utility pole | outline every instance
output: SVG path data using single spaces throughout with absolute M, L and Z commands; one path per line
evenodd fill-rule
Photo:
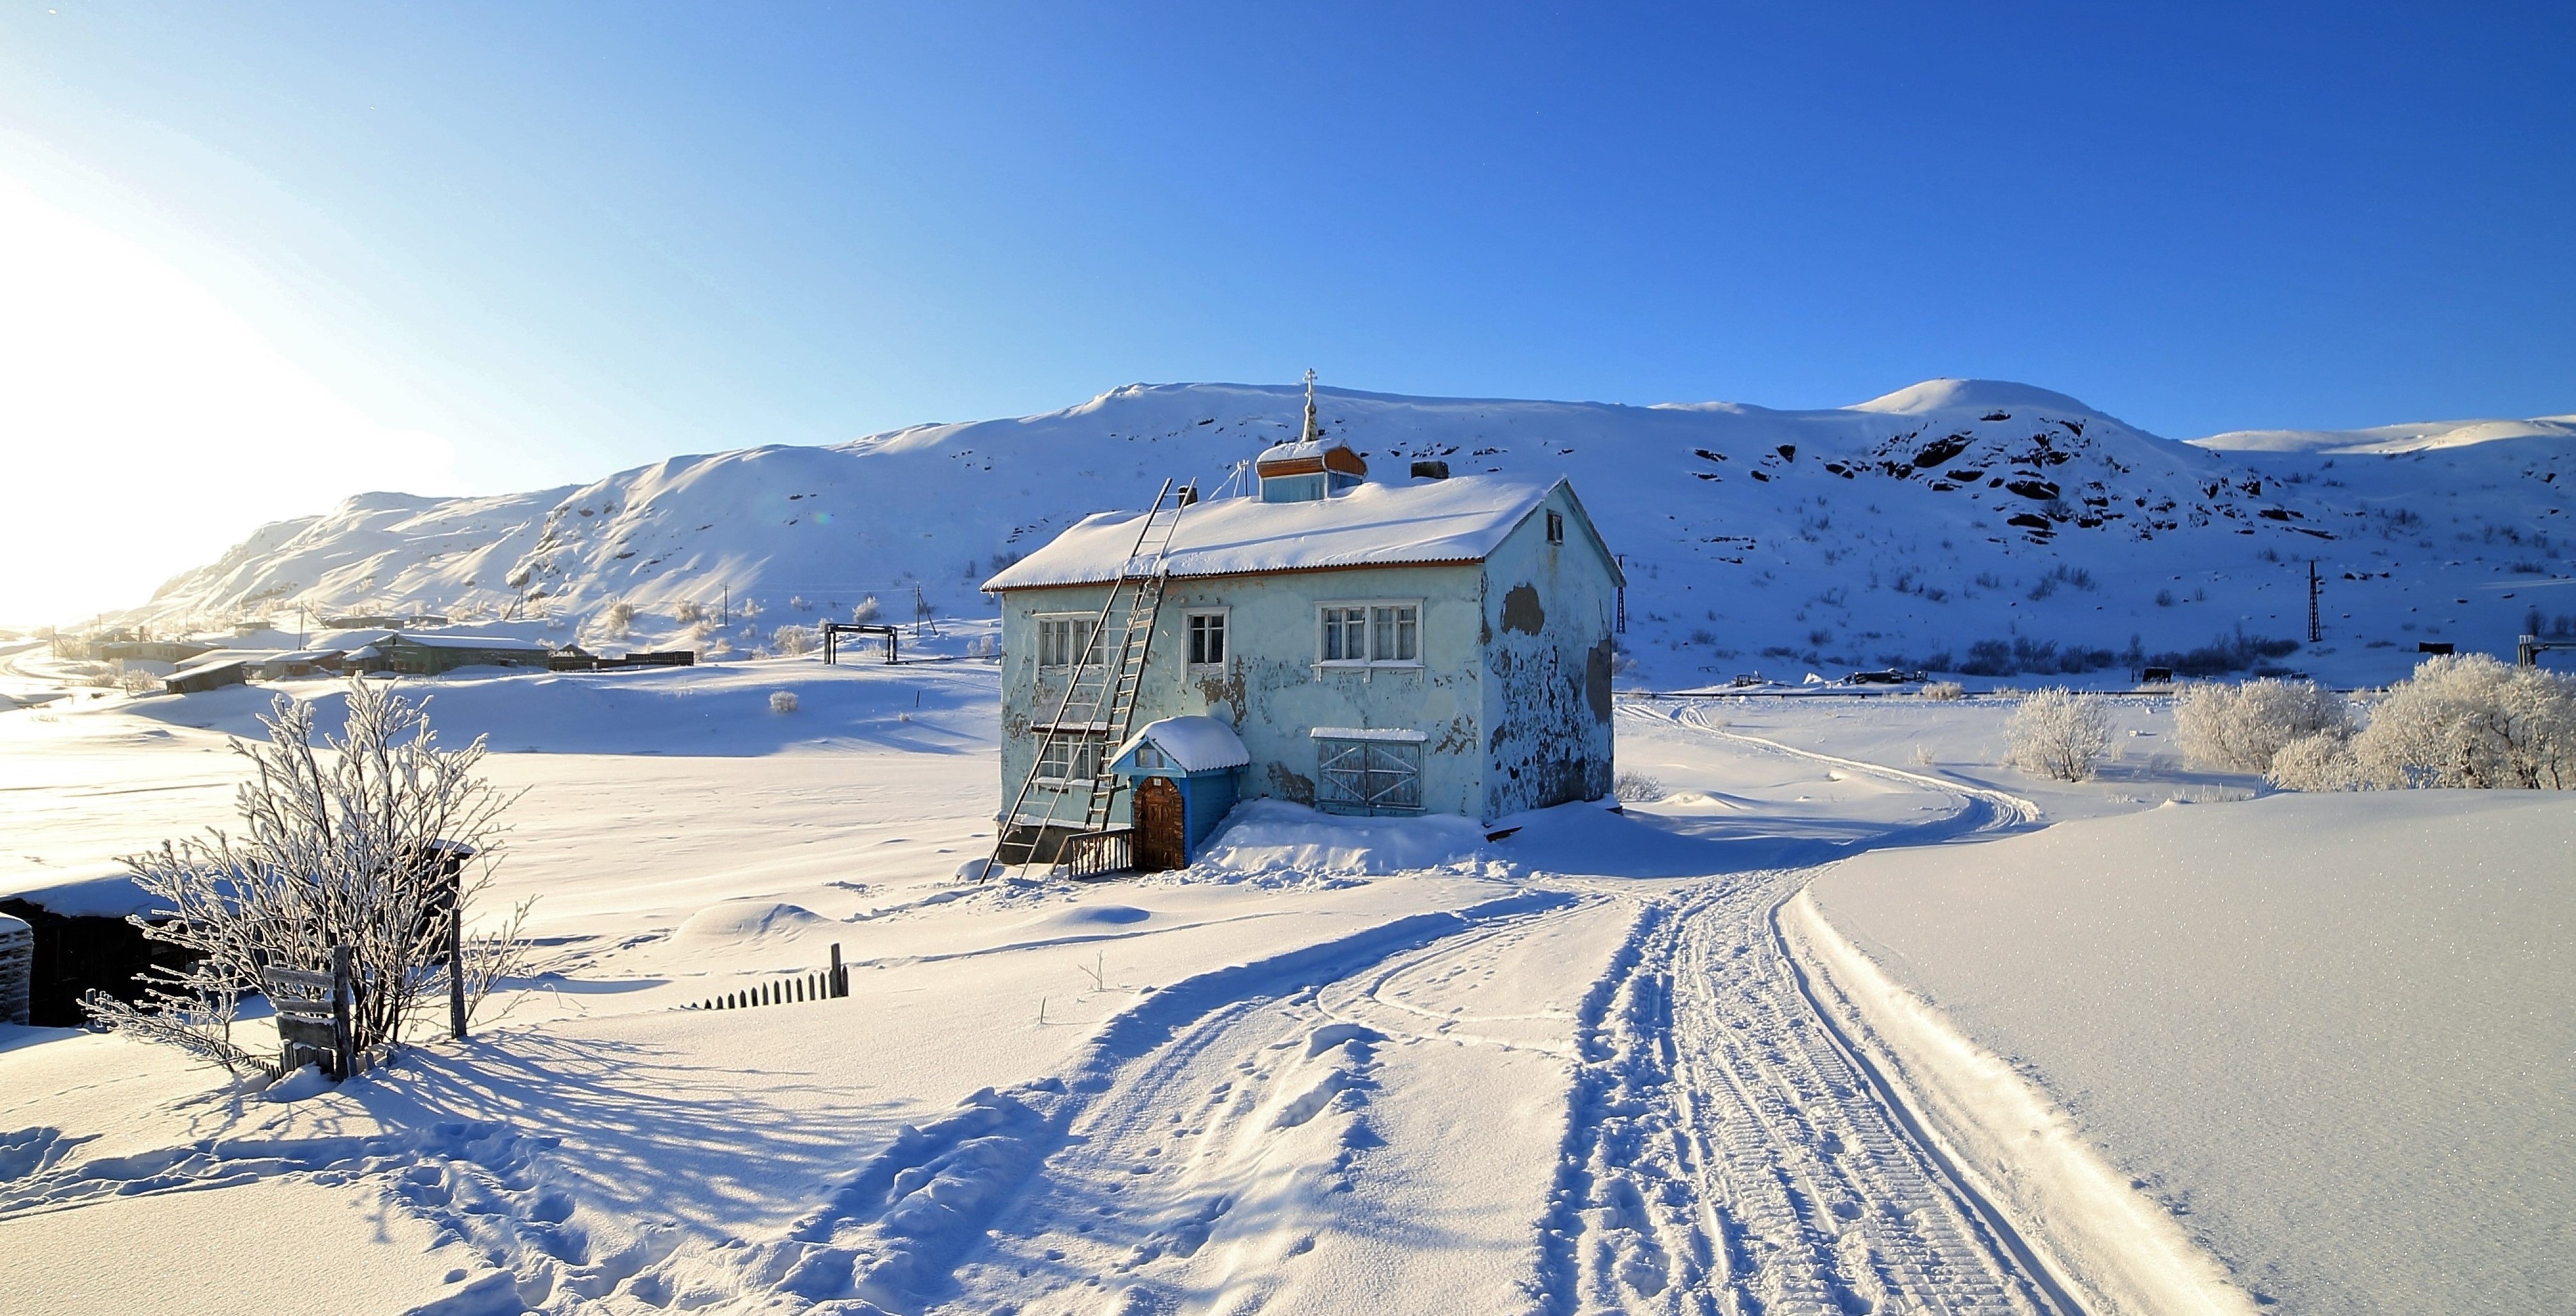
M 730 626 L 730 589 L 729 584 L 723 587 L 722 602 L 720 608 L 719 625 L 724 626 Z
M 2321 584 L 2316 561 L 2313 557 L 2308 565 L 2308 641 L 2312 644 L 2322 641 L 2320 605 Z

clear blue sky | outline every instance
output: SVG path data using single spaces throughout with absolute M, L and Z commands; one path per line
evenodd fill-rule
M 2576 27 L 2568 6 L 1612 6 L 567 5 L 150 5 L 41 0 L 0 6 L 0 177 L 44 223 L 88 227 L 247 326 L 266 365 L 316 392 L 290 433 L 367 428 L 359 449 L 422 449 L 436 460 L 314 473 L 485 491 L 585 478 L 678 451 L 845 438 L 902 424 L 1051 410 L 1128 381 L 1291 380 L 1311 364 L 1332 384 L 1410 393 L 1836 406 L 1937 374 L 2012 378 L 2067 392 L 2163 434 L 2576 412 Z M 13 449 L 61 438 L 22 416 L 0 397 L 0 432 Z M 85 389 L 151 393 L 151 357 L 136 351 L 132 380 Z M 177 414 L 259 406 L 253 388 Z M 19 340 L 46 337 L 21 297 Z

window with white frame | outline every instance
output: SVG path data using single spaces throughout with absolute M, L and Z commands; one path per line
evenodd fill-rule
M 1036 778 L 1041 781 L 1069 782 L 1089 780 L 1098 775 L 1106 744 L 1105 737 L 1087 733 L 1064 732 L 1047 736 L 1042 742 Z
M 1420 602 L 1373 601 L 1323 604 L 1319 611 L 1319 663 L 1334 665 L 1379 666 L 1415 666 L 1420 664 Z
M 1422 810 L 1422 742 L 1376 739 L 1342 739 L 1318 736 L 1317 804 L 1328 812 L 1413 813 Z
M 1072 666 L 1078 654 L 1085 663 L 1095 664 L 1103 662 L 1105 657 L 1102 638 L 1096 631 L 1096 617 L 1086 615 L 1061 615 L 1039 617 L 1039 660 L 1042 667 Z
M 1214 666 L 1226 663 L 1228 615 L 1224 610 L 1190 611 L 1186 617 L 1186 662 L 1192 666 Z

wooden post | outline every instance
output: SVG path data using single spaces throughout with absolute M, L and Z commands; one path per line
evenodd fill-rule
M 345 1080 L 354 1074 L 355 1056 L 351 1014 L 352 975 L 351 968 L 351 949 L 344 944 L 332 948 L 332 1002 L 335 1052 L 336 1078 Z
M 467 1035 L 467 1011 L 463 977 L 462 932 L 462 888 L 461 870 L 450 901 L 449 922 L 449 1007 L 452 1039 L 463 1040 Z
M 848 993 L 847 971 L 843 964 L 841 945 L 834 942 L 830 948 L 830 960 L 831 994 L 836 997 L 845 997 Z

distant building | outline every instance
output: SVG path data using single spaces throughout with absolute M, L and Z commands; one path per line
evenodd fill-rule
M 321 648 L 279 654 L 258 663 L 257 676 L 263 680 L 297 679 L 341 674 L 346 668 L 346 653 L 338 648 Z
M 1612 635 L 1623 575 L 1569 485 L 1426 476 L 1404 485 L 1368 483 L 1359 455 L 1320 436 L 1310 407 L 1306 436 L 1262 454 L 1256 495 L 1091 516 L 985 583 L 1003 598 L 1003 863 L 1057 860 L 1071 836 L 1128 832 L 1140 809 L 1181 819 L 1178 845 L 1137 844 L 1137 861 L 1186 859 L 1234 797 L 1270 797 L 1355 814 L 1451 813 L 1481 819 L 1606 795 L 1612 786 Z
M 228 686 L 246 684 L 250 665 L 248 659 L 232 659 L 189 667 L 163 679 L 164 692 L 171 694 L 200 693 Z
M 410 675 L 436 675 L 464 667 L 521 667 L 546 670 L 550 649 L 540 642 L 503 637 L 394 633 L 370 645 L 377 653 L 366 669 Z

